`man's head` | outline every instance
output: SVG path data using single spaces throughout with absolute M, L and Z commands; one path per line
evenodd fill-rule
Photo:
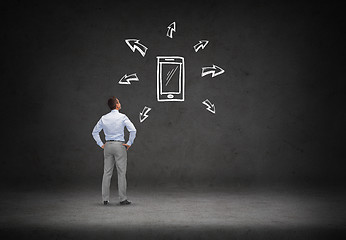
M 108 99 L 108 105 L 111 110 L 115 110 L 113 109 L 119 110 L 121 109 L 121 105 L 119 100 L 114 96 Z

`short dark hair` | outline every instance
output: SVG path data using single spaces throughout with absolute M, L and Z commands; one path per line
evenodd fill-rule
M 116 109 L 116 104 L 118 103 L 118 99 L 114 96 L 108 99 L 108 105 L 111 110 Z

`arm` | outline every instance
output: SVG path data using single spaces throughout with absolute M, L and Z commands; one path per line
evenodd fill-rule
M 99 133 L 103 128 L 101 119 L 100 119 L 95 126 L 92 132 L 92 135 L 98 145 L 102 148 L 104 147 L 104 145 L 100 137 Z
M 131 122 L 127 116 L 125 116 L 124 122 L 126 127 L 129 132 L 129 139 L 127 143 L 125 144 L 124 144 L 127 148 L 128 150 L 129 148 L 133 143 L 136 136 L 136 129 L 132 122 Z

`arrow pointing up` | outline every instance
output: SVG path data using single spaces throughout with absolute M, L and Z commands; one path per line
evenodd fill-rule
M 148 48 L 142 44 L 138 42 L 141 40 L 135 39 L 126 39 L 125 41 L 126 43 L 134 53 L 136 49 L 140 52 L 140 54 L 144 57 Z
M 194 44 L 194 48 L 195 52 L 199 52 L 197 51 L 202 48 L 203 49 L 205 48 L 209 41 L 205 40 L 200 40 L 199 43 L 198 42 L 195 46 Z
M 137 77 L 136 73 L 135 73 L 128 75 L 126 74 L 122 77 L 118 83 L 121 84 L 127 84 L 127 85 L 131 84 L 130 81 L 139 81 L 138 77 Z
M 210 67 L 203 67 L 202 70 L 201 76 L 203 77 L 209 74 L 212 74 L 212 78 L 213 77 L 220 75 L 220 74 L 224 73 L 224 70 L 221 68 L 215 65 L 214 65 Z
M 167 27 L 168 29 L 166 36 L 170 38 L 173 38 L 173 30 L 175 33 L 176 29 L 176 24 L 177 23 L 173 22 Z

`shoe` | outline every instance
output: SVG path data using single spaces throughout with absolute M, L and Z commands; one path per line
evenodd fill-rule
M 103 204 L 106 205 L 110 202 L 108 201 L 103 201 Z
M 131 204 L 131 202 L 127 200 L 123 200 L 125 201 L 121 201 L 120 204 L 121 205 L 127 205 Z

